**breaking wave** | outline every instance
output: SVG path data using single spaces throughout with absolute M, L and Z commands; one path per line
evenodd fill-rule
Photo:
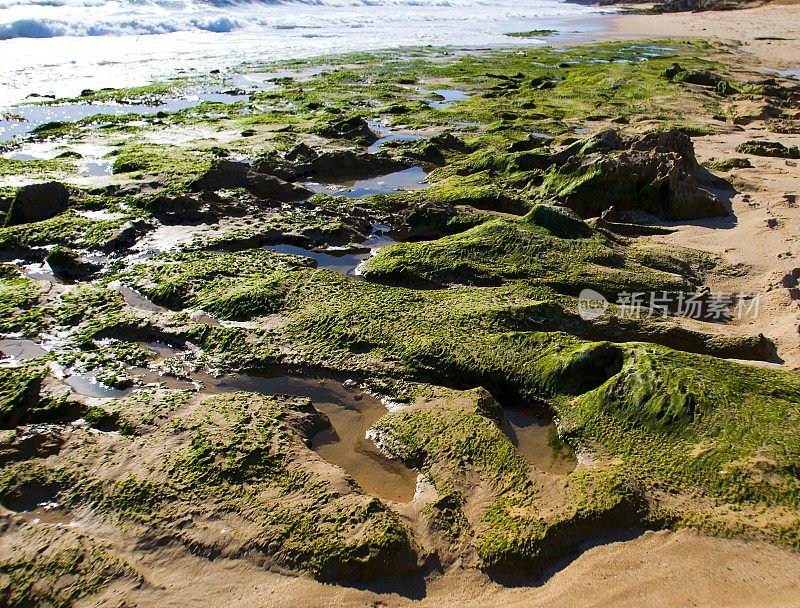
M 0 39 L 147 35 L 197 31 L 225 33 L 241 30 L 248 31 L 332 27 L 338 23 L 341 27 L 366 27 L 380 21 L 401 24 L 403 20 L 448 21 L 468 20 L 475 17 L 507 20 L 517 14 L 529 16 L 532 6 L 543 16 L 566 16 L 579 12 L 580 8 L 552 0 L 536 0 L 525 2 L 478 0 L 0 0 Z

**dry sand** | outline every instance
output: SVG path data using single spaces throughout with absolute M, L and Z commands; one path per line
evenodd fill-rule
M 775 361 L 785 367 L 800 368 L 800 292 L 791 276 L 800 276 L 800 172 L 798 161 L 750 156 L 754 169 L 736 170 L 727 175 L 738 192 L 731 201 L 733 216 L 729 218 L 700 221 L 681 225 L 675 234 L 659 239 L 668 243 L 708 250 L 722 255 L 731 263 L 748 264 L 750 268 L 746 275 L 709 287 L 722 291 L 762 295 L 758 317 L 718 330 L 741 333 L 763 333 L 777 342 L 778 354 Z M 737 11 L 651 15 L 625 15 L 612 18 L 610 31 L 603 36 L 609 40 L 653 38 L 701 37 L 723 43 L 727 52 L 724 61 L 757 70 L 762 67 L 780 70 L 800 70 L 800 2 L 784 0 L 758 8 Z M 694 139 L 698 160 L 702 162 L 740 156 L 734 151 L 738 144 L 751 139 L 778 141 L 788 146 L 800 146 L 800 135 L 770 133 L 762 121 L 755 121 L 740 128 L 734 125 L 727 133 Z M 762 70 L 765 78 L 771 74 Z
M 657 15 L 623 15 L 611 19 L 611 30 L 604 35 L 607 40 L 618 40 L 649 38 L 662 38 L 701 37 L 735 43 L 738 50 L 762 61 L 761 65 L 779 69 L 800 68 L 800 0 L 782 0 L 758 8 L 734 11 L 693 13 L 677 13 Z M 763 38 L 784 38 L 784 40 L 763 40 Z
M 720 607 L 796 607 L 800 601 L 800 556 L 766 544 L 703 537 L 688 531 L 645 532 L 627 540 L 604 539 L 606 543 L 588 548 L 570 562 L 564 562 L 540 580 L 517 581 L 517 586 L 501 586 L 477 571 L 454 569 L 442 577 L 383 580 L 360 587 L 318 583 L 306 577 L 297 578 L 268 572 L 241 561 L 218 560 L 210 561 L 176 550 L 172 556 L 168 549 L 132 557 L 147 581 L 144 586 L 130 587 L 111 586 L 100 595 L 87 597 L 83 606 L 118 606 L 122 598 L 129 605 L 164 608 L 192 606 L 196 608 L 233 606 L 275 608 L 370 607 L 469 608 L 504 606 L 511 608 L 593 607 L 644 608 L 697 606 Z

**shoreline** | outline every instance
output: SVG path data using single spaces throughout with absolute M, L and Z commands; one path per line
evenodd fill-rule
M 761 7 L 727 11 L 667 13 L 652 15 L 623 14 L 610 17 L 610 31 L 599 40 L 605 41 L 651 38 L 705 38 L 731 43 L 738 53 L 768 62 L 778 69 L 800 68 L 800 1 L 770 3 Z M 770 40 L 765 38 L 784 38 Z
M 800 553 L 790 548 L 800 527 L 795 495 L 797 450 L 772 450 L 795 437 L 800 388 L 790 369 L 800 365 L 798 240 L 797 161 L 736 150 L 751 141 L 778 140 L 795 148 L 800 132 L 780 133 L 760 103 L 794 93 L 787 78 L 768 92 L 756 89 L 760 65 L 772 62 L 774 40 L 644 47 L 626 41 L 687 36 L 686 19 L 718 41 L 745 19 L 754 31 L 794 37 L 797 5 L 788 10 L 613 16 L 601 36 L 526 53 L 495 49 L 483 56 L 374 58 L 279 79 L 272 90 L 149 115 L 88 117 L 79 124 L 50 123 L 25 145 L 45 147 L 52 158 L 6 162 L 22 176 L 58 180 L 71 186 L 37 219 L 22 215 L 2 229 L 6 245 L 0 288 L 26 314 L 5 334 L 29 337 L 31 355 L 3 373 L 38 373 L 43 399 L 72 398 L 74 407 L 51 425 L 20 417 L 4 428 L 1 448 L 19 459 L 5 466 L 0 524 L 9 532 L 0 554 L 36 581 L 60 580 L 36 555 L 77 544 L 114 557 L 92 562 L 94 587 L 76 605 L 176 606 L 233 604 L 277 606 L 615 606 L 792 606 L 800 590 Z M 393 463 L 420 471 L 413 500 L 398 503 L 359 488 L 352 471 L 313 448 L 320 431 L 344 438 L 314 392 L 305 401 L 234 383 L 243 392 L 213 393 L 237 373 L 277 366 L 337 371 L 334 387 L 350 415 L 364 407 L 361 389 L 397 402 L 365 433 Z M 577 287 L 696 290 L 712 282 L 719 290 L 765 292 L 763 315 L 727 324 L 684 320 L 677 339 L 665 322 L 632 320 L 627 328 L 582 324 L 575 315 Z M 587 466 L 556 474 L 523 453 L 497 420 L 515 400 L 558 416 L 541 457 L 555 458 L 551 441 L 592 453 Z M 600 216 L 598 192 L 624 191 L 602 167 L 623 156 L 631 161 L 621 183 L 635 191 L 631 205 Z M 759 332 L 777 342 L 779 362 L 758 354 L 742 366 Z M 99 392 L 68 392 L 67 370 Z M 708 65 L 719 82 L 701 84 L 668 75 L 703 75 Z M 673 169 L 679 176 L 658 199 L 654 184 Z M 77 166 L 104 162 L 101 174 L 78 177 Z M 32 340 L 50 339 L 42 368 Z M 402 564 L 417 576 L 377 578 Z M 517 567 L 540 568 L 538 576 L 514 578 Z M 373 576 L 359 583 L 341 583 L 352 574 Z M 585 182 L 568 173 L 593 167 Z M 624 41 L 581 51 L 598 40 Z M 357 282 L 344 268 L 365 270 Z M 696 215 L 673 213 L 683 203 Z

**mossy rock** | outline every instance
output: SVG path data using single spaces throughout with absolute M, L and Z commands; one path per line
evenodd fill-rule
M 5 226 L 11 226 L 44 220 L 52 217 L 66 209 L 69 203 L 69 193 L 66 187 L 59 182 L 52 181 L 48 183 L 27 185 L 19 188 L 6 217 Z
M 42 383 L 47 374 L 47 367 L 39 363 L 29 362 L 18 367 L 6 368 L 0 368 L 0 428 L 9 429 L 22 424 L 55 420 L 74 411 L 74 407 L 64 398 L 52 398 L 42 391 Z
M 591 228 L 573 212 L 565 208 L 551 205 L 539 204 L 533 207 L 529 213 L 525 216 L 525 220 L 544 228 L 555 236 L 562 238 L 587 238 L 591 236 L 592 232 Z
M 65 247 L 57 246 L 49 251 L 45 259 L 55 275 L 59 278 L 67 280 L 73 280 L 85 278 L 98 270 L 99 266 L 83 260 L 79 254 L 75 251 Z
M 752 168 L 753 166 L 749 159 L 738 157 L 727 159 L 721 161 L 717 161 L 709 163 L 709 167 L 719 171 L 728 172 L 734 169 L 739 169 Z
M 792 147 L 788 147 L 778 142 L 758 141 L 752 140 L 741 144 L 736 148 L 737 152 L 759 156 L 795 159 L 800 158 L 800 149 L 796 146 Z

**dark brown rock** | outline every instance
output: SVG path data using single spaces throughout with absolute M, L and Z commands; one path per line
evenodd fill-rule
M 54 181 L 46 183 L 23 186 L 17 190 L 15 198 L 7 215 L 5 225 L 8 226 L 44 220 L 54 216 L 68 207 L 69 193 L 64 184 Z
M 59 246 L 51 250 L 46 257 L 46 261 L 52 270 L 55 276 L 61 279 L 70 280 L 84 279 L 97 271 L 100 267 L 85 260 L 75 251 L 71 249 Z
M 580 141 L 548 159 L 554 166 L 545 175 L 544 183 L 540 190 L 540 197 L 553 199 L 572 209 L 583 217 L 596 217 L 612 206 L 621 211 L 636 209 L 667 219 L 683 220 L 728 215 L 728 210 L 719 198 L 708 189 L 718 180 L 696 161 L 692 140 L 675 129 L 664 132 L 656 132 L 632 138 L 623 138 L 613 130 L 606 130 L 587 140 Z
M 274 175 L 257 172 L 247 163 L 225 160 L 221 160 L 202 176 L 193 182 L 192 189 L 196 191 L 204 190 L 213 191 L 224 189 L 244 188 L 249 191 L 252 195 L 262 199 L 299 200 L 309 197 L 312 193 L 309 189 L 286 181 Z
M 346 119 L 342 119 L 331 122 L 319 130 L 319 134 L 325 137 L 336 139 L 346 139 L 364 145 L 370 145 L 380 138 L 372 131 L 364 118 L 359 116 L 355 116 Z

